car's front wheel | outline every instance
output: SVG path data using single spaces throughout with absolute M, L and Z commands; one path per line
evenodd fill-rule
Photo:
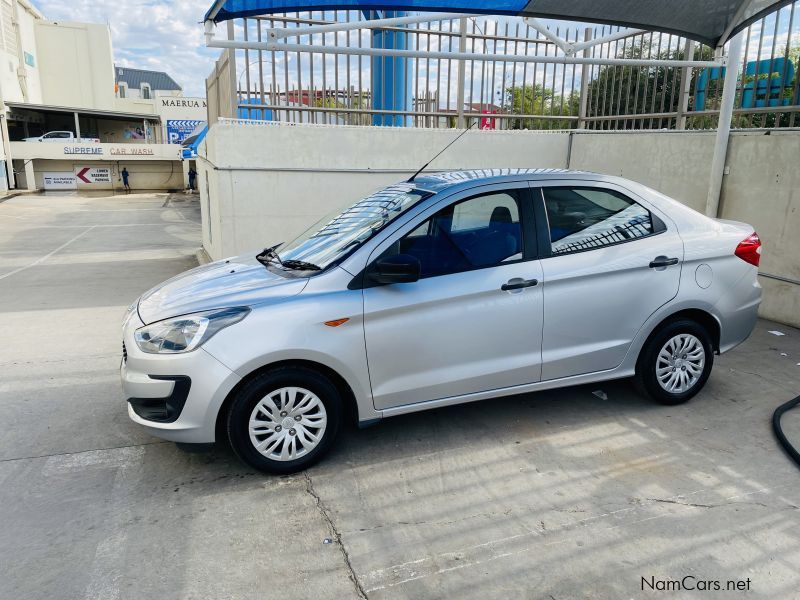
M 267 472 L 281 474 L 292 473 L 307 468 L 319 460 L 330 448 L 337 434 L 341 411 L 341 398 L 336 386 L 318 372 L 302 367 L 284 367 L 269 371 L 258 376 L 244 386 L 233 399 L 228 415 L 227 428 L 232 447 L 240 458 L 255 468 Z
M 665 324 L 650 338 L 641 351 L 637 367 L 635 380 L 638 388 L 661 404 L 674 405 L 686 402 L 700 391 L 708 379 L 713 365 L 713 347 L 708 331 L 697 322 L 687 319 L 676 319 Z

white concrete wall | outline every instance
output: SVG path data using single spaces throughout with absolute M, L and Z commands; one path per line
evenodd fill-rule
M 456 132 L 447 130 L 272 125 L 222 121 L 212 126 L 198 165 L 203 221 L 203 243 L 210 256 L 216 259 L 250 251 L 290 239 L 328 213 L 383 186 L 404 179 L 452 140 Z M 566 167 L 618 175 L 643 183 L 704 212 L 714 140 L 714 132 L 588 133 L 500 132 L 472 131 L 433 164 L 432 169 L 512 167 Z M 730 171 L 723 184 L 722 217 L 752 223 L 765 241 L 761 272 L 800 281 L 800 169 L 796 168 L 800 149 L 800 131 L 765 134 L 733 133 L 728 163 Z M 765 293 L 761 315 L 800 327 L 800 286 L 761 276 Z
M 42 90 L 42 103 L 53 105 L 113 110 L 115 106 L 115 85 L 110 31 L 107 25 L 81 23 L 37 21 L 35 25 L 37 49 Z
M 714 132 L 658 132 L 588 133 L 574 134 L 569 168 L 621 176 L 645 184 L 674 198 L 701 212 L 705 212 L 706 201 L 715 136 Z
M 211 238 L 203 238 L 206 249 L 213 258 L 241 253 L 293 238 L 326 214 L 386 185 L 407 178 L 453 139 L 456 132 L 449 130 L 421 130 L 386 128 L 291 126 L 244 124 L 216 123 L 206 140 L 207 161 L 198 160 L 201 186 L 208 174 L 210 184 Z M 470 132 L 431 166 L 435 169 L 498 167 L 565 167 L 568 139 L 564 136 L 532 132 Z

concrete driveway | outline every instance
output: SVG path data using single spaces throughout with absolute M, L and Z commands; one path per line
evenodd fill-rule
M 800 598 L 800 471 L 779 451 L 768 426 L 773 408 L 800 393 L 800 331 L 763 320 L 749 342 L 718 360 L 706 389 L 687 406 L 665 408 L 641 399 L 623 382 L 514 397 L 395 418 L 367 430 L 346 429 L 329 459 L 303 475 L 271 477 L 249 471 L 221 444 L 212 452 L 190 454 L 148 436 L 128 420 L 118 381 L 121 315 L 129 302 L 150 286 L 194 265 L 200 230 L 198 202 L 188 196 L 134 195 L 112 197 L 56 195 L 17 197 L 0 204 L 0 599 L 168 599 L 375 598 L 648 598 L 673 580 L 701 587 L 704 580 L 735 580 L 749 586 L 748 598 Z M 800 443 L 800 415 L 789 415 L 786 430 Z M 708 597 L 697 591 L 680 597 Z

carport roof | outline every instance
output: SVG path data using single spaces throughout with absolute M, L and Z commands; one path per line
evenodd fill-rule
M 34 104 L 17 102 L 6 102 L 7 106 L 13 109 L 28 110 L 40 112 L 73 113 L 77 113 L 82 116 L 88 116 L 106 119 L 140 121 L 146 120 L 156 122 L 160 122 L 160 117 L 156 114 L 130 113 L 129 112 L 79 108 L 59 106 Z
M 619 25 L 676 34 L 700 41 L 715 47 L 724 44 L 729 38 L 766 14 L 792 2 L 792 0 L 488 0 L 478 3 L 461 0 L 402 0 L 398 2 L 382 0 L 216 0 L 206 14 L 205 21 L 219 22 L 236 18 L 294 11 L 327 10 L 376 10 L 495 14 L 560 19 Z

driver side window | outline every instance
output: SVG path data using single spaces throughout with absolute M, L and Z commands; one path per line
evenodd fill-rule
M 399 254 L 412 255 L 421 262 L 421 278 L 433 277 L 495 266 L 523 258 L 523 241 L 519 195 L 513 191 L 492 193 L 474 197 L 446 207 L 417 227 L 383 253 L 381 258 Z

